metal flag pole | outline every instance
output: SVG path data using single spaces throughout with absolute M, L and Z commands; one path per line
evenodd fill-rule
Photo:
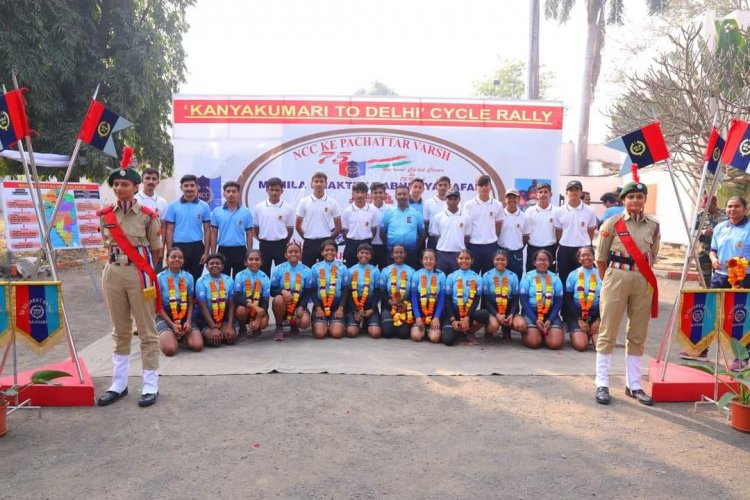
M 48 260 L 54 281 L 59 281 L 59 277 L 57 271 L 55 263 L 52 257 L 52 248 L 48 241 L 44 240 L 43 235 L 46 234 L 47 228 L 38 177 L 35 178 L 36 184 L 35 189 L 31 186 L 33 185 L 32 178 L 28 163 L 23 149 L 23 145 L 19 142 L 18 147 L 26 179 L 30 186 L 29 190 L 37 217 L 37 221 L 40 230 L 41 246 Z M 73 341 L 69 322 L 63 301 L 61 304 L 63 319 L 67 334 L 67 338 L 70 354 L 75 363 L 80 384 L 84 384 L 84 377 L 80 365 L 75 345 Z M 17 86 L 17 81 L 13 73 L 14 84 Z M 7 91 L 4 84 L 3 92 Z M 27 141 L 30 145 L 30 141 L 27 135 Z M 33 158 L 31 151 L 29 157 Z
M 69 161 L 59 195 L 56 200 L 50 219 L 50 224 L 47 228 L 44 234 L 44 241 L 49 241 L 52 228 L 64 195 L 74 166 L 82 143 L 80 137 L 76 142 L 74 149 Z M 92 96 L 92 100 L 96 99 L 100 87 L 98 84 Z M 35 264 L 32 275 L 35 276 L 38 269 L 38 260 Z
M 664 382 L 667 366 L 667 360 L 671 351 L 671 347 L 673 339 L 674 330 L 676 323 L 675 321 L 679 307 L 679 294 L 673 306 L 668 323 L 666 333 L 667 339 L 666 352 L 660 351 L 657 361 L 665 360 L 661 367 L 660 380 Z M 709 193 L 710 198 L 715 190 L 723 177 L 723 169 L 718 168 L 712 187 Z M 688 271 L 688 266 L 684 265 L 682 270 L 679 289 L 680 291 L 685 283 Z M 691 237 L 689 241 L 688 256 L 694 251 L 694 241 Z M 701 221 L 701 227 L 706 215 L 706 211 L 704 211 Z

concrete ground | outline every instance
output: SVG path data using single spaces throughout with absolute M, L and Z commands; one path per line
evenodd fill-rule
M 750 436 L 732 430 L 720 412 L 694 413 L 692 403 L 666 403 L 647 408 L 624 396 L 622 376 L 612 378 L 613 404 L 606 408 L 593 402 L 593 353 L 580 354 L 580 360 L 590 366 L 588 374 L 562 376 L 556 364 L 576 353 L 567 345 L 563 357 L 546 350 L 534 351 L 528 374 L 495 376 L 413 376 L 294 374 L 162 376 L 158 404 L 145 410 L 136 406 L 139 378 L 131 378 L 131 394 L 108 408 L 45 408 L 40 419 L 35 412 L 17 411 L 9 417 L 10 433 L 0 440 L 0 498 L 367 498 L 674 498 L 750 498 L 747 482 Z M 65 301 L 78 347 L 83 350 L 105 336 L 111 327 L 102 303 L 95 295 L 85 271 L 63 271 Z M 661 317 L 652 323 L 647 353 L 656 355 L 677 289 L 677 282 L 661 281 Z M 62 343 L 42 359 L 19 350 L 19 369 L 27 369 L 65 357 L 68 348 Z M 498 341 L 478 347 L 490 355 L 513 356 L 520 348 Z M 343 341 L 364 351 L 376 341 L 363 338 Z M 98 395 L 109 385 L 108 377 L 94 377 Z M 216 355 L 222 350 L 207 350 L 195 357 L 197 363 Z M 251 349 L 248 341 L 235 349 Z

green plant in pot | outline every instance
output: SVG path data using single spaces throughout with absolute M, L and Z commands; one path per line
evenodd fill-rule
M 63 377 L 73 376 L 67 372 L 56 370 L 40 370 L 33 373 L 30 378 L 30 383 L 24 385 L 19 387 L 10 387 L 3 391 L 0 391 L 0 437 L 4 436 L 8 431 L 7 418 L 9 404 L 27 388 L 35 384 L 61 385 L 53 380 Z
M 746 367 L 737 371 L 730 371 L 719 365 L 717 374 L 725 377 L 736 383 L 736 389 L 723 378 L 718 379 L 729 389 L 717 402 L 718 409 L 724 410 L 731 401 L 731 426 L 740 431 L 750 433 L 750 367 Z M 742 361 L 748 359 L 748 351 L 746 347 L 733 337 L 731 345 L 734 358 Z M 716 375 L 717 369 L 713 364 L 702 364 L 694 362 L 682 362 L 683 365 L 703 371 L 712 375 Z M 740 366 L 744 365 L 740 361 Z

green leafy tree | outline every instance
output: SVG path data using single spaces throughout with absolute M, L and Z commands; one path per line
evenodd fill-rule
M 587 34 L 582 82 L 579 118 L 575 157 L 575 172 L 580 175 L 584 174 L 586 169 L 588 142 L 588 135 L 590 112 L 601 67 L 601 53 L 604 43 L 607 25 L 619 25 L 623 24 L 625 6 L 625 0 L 586 0 L 585 5 L 587 16 Z M 562 24 L 568 21 L 572 10 L 575 4 L 575 0 L 545 0 L 545 17 L 559 21 Z M 650 16 L 667 9 L 668 0 L 646 0 Z
M 525 63 L 516 59 L 508 59 L 502 61 L 500 65 L 493 75 L 481 81 L 473 83 L 476 96 L 512 99 L 522 99 L 525 94 L 525 83 L 524 79 L 526 67 Z M 551 86 L 554 75 L 551 71 L 543 71 L 540 76 L 539 89 L 539 94 L 541 99 L 548 98 L 547 94 Z
M 32 139 L 35 151 L 70 154 L 94 89 L 101 84 L 97 100 L 135 124 L 132 128 L 114 135 L 118 153 L 124 142 L 132 146 L 137 160 L 158 166 L 169 176 L 173 163 L 173 151 L 169 132 L 171 97 L 185 79 L 185 53 L 181 41 L 188 28 L 185 17 L 186 10 L 196 0 L 78 0 L 71 2 L 60 0 L 16 0 L 0 4 L 0 80 L 11 88 L 11 70 L 16 71 L 20 85 L 31 89 L 26 96 L 30 126 L 40 134 Z M 80 163 L 74 168 L 73 177 L 84 176 L 96 180 L 105 179 L 107 169 L 117 166 L 116 160 L 91 147 L 82 146 Z M 0 173 L 16 174 L 22 171 L 18 162 L 6 162 L 0 165 Z M 43 173 L 60 177 L 64 169 L 42 169 Z
M 353 96 L 396 96 L 398 95 L 396 91 L 378 80 L 375 80 L 371 83 L 369 88 L 361 88 L 354 92 Z

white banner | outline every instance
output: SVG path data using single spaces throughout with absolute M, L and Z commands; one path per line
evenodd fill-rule
M 283 200 L 296 205 L 302 197 L 311 193 L 310 178 L 315 171 L 324 171 L 328 177 L 327 193 L 337 199 L 342 209 L 349 203 L 352 185 L 357 181 L 386 183 L 389 203 L 393 202 L 395 186 L 418 177 L 426 182 L 425 198 L 434 196 L 436 178 L 446 174 L 461 192 L 463 202 L 474 197 L 476 176 L 486 173 L 493 179 L 493 195 L 502 201 L 506 190 L 515 188 L 521 191 L 522 206 L 535 197 L 534 186 L 543 180 L 551 183 L 556 193 L 559 174 L 563 108 L 561 104 L 548 102 L 477 100 L 453 101 L 409 99 L 333 98 L 202 96 L 174 95 L 174 138 L 175 180 L 188 173 L 199 176 L 200 196 L 214 207 L 221 203 L 221 184 L 236 179 L 242 186 L 242 203 L 251 208 L 266 199 L 265 184 L 269 177 L 281 177 L 285 187 Z

